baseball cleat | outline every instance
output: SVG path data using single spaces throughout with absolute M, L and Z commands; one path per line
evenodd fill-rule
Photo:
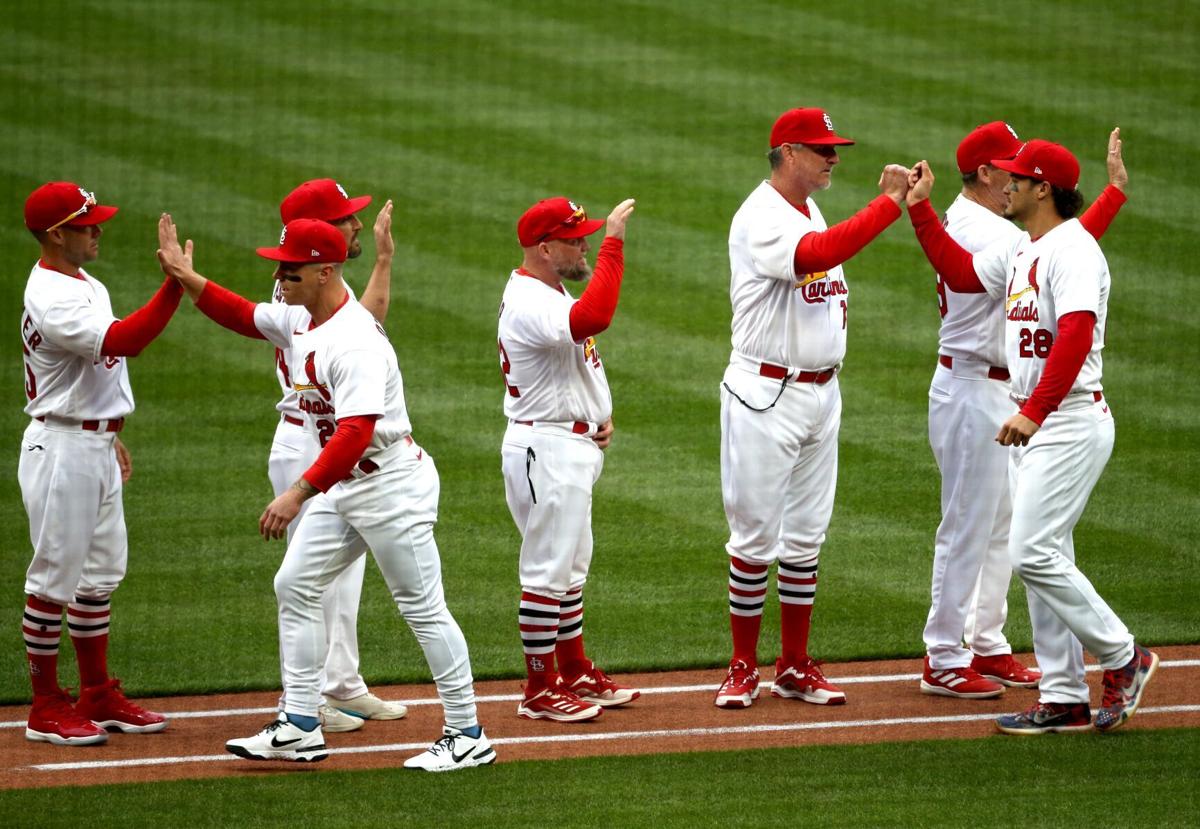
M 122 691 L 120 680 L 113 678 L 100 685 L 83 689 L 75 706 L 76 712 L 102 728 L 118 730 L 125 733 L 152 733 L 164 730 L 167 726 L 166 717 L 161 714 L 149 711 L 128 700 Z
M 443 736 L 422 754 L 410 758 L 403 763 L 405 768 L 435 772 L 452 771 L 477 766 L 490 765 L 496 761 L 496 754 L 480 727 L 478 737 L 471 737 L 465 731 L 444 725 Z
M 288 720 L 285 713 L 280 712 L 278 717 L 257 734 L 247 738 L 231 740 L 226 743 L 226 750 L 243 758 L 255 760 L 281 760 L 299 762 L 313 762 L 326 759 L 328 754 L 320 725 L 310 731 L 305 731 Z
M 407 713 L 407 707 L 399 702 L 383 700 L 368 692 L 352 698 L 344 699 L 327 698 L 329 705 L 347 714 L 366 720 L 394 720 L 404 718 Z
M 777 660 L 775 668 L 776 673 L 771 692 L 773 696 L 791 699 L 800 699 L 809 703 L 827 705 L 838 705 L 846 703 L 846 697 L 844 692 L 825 678 L 817 663 L 807 656 L 804 661 L 794 666 L 784 666 L 781 659 Z
M 752 668 L 743 660 L 734 660 L 729 666 L 726 678 L 718 688 L 714 701 L 715 707 L 733 709 L 742 709 L 750 707 L 759 694 L 759 673 L 757 667 Z
M 47 742 L 57 745 L 74 746 L 105 744 L 109 736 L 105 730 L 77 712 L 66 689 L 58 689 L 57 693 L 49 695 L 35 695 L 28 720 L 25 735 L 27 740 Z
M 1077 703 L 1071 704 L 1038 702 L 1025 712 L 999 717 L 994 721 L 998 730 L 1004 733 L 1024 736 L 1049 733 L 1087 731 L 1092 728 L 1090 708 L 1087 703 Z
M 520 717 L 528 719 L 548 719 L 560 722 L 583 722 L 593 720 L 601 716 L 604 708 L 592 701 L 586 701 L 560 685 L 555 688 L 546 688 L 531 697 L 526 697 L 518 706 L 517 713 Z
M 604 707 L 615 707 L 624 705 L 639 698 L 640 691 L 617 684 L 589 660 L 588 669 L 572 678 L 563 677 L 562 682 L 566 689 L 586 703 L 592 703 Z
M 350 714 L 326 704 L 318 707 L 318 714 L 322 730 L 329 733 L 341 733 L 359 730 L 365 725 L 365 719 Z
M 1145 689 L 1158 667 L 1159 657 L 1145 648 L 1135 645 L 1135 652 L 1130 662 L 1120 669 L 1105 671 L 1103 677 L 1103 697 L 1095 722 L 1095 729 L 1105 732 L 1114 730 L 1122 725 L 1135 714 Z
M 1003 654 L 992 656 L 974 655 L 970 667 L 982 676 L 1007 687 L 1037 688 L 1042 676 L 1041 670 L 1035 667 L 1031 668 L 1025 666 L 1010 654 Z
M 943 669 L 932 669 L 930 657 L 926 656 L 920 687 L 922 693 L 929 695 L 936 695 L 967 699 L 989 699 L 1004 695 L 1005 687 L 1000 683 L 984 677 L 970 667 L 959 667 Z

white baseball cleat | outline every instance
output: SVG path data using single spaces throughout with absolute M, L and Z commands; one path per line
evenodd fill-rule
M 496 759 L 496 754 L 486 736 L 481 729 L 478 737 L 470 737 L 461 730 L 444 725 L 443 736 L 422 754 L 410 758 L 403 763 L 405 768 L 435 772 L 452 771 L 471 767 L 493 764 Z
M 404 718 L 407 713 L 407 707 L 398 702 L 383 700 L 368 691 L 361 695 L 347 699 L 328 698 L 329 705 L 349 715 L 366 720 L 392 720 Z
M 281 711 L 277 720 L 270 723 L 259 733 L 251 737 L 228 741 L 225 746 L 228 751 L 243 758 L 257 760 L 281 760 L 301 762 L 312 762 L 324 760 L 328 754 L 320 725 L 310 731 L 305 731 L 289 721 Z
M 318 714 L 323 731 L 333 733 L 351 732 L 361 729 L 365 724 L 365 720 L 327 704 L 319 707 Z

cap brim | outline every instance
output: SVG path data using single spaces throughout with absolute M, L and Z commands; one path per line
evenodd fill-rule
M 94 205 L 87 213 L 68 222 L 66 224 L 70 226 L 90 226 L 100 224 L 110 219 L 118 212 L 118 208 L 113 206 Z
M 546 239 L 570 239 L 579 238 L 591 235 L 604 226 L 606 220 L 600 219 L 590 219 L 573 226 L 556 231 Z
M 261 257 L 269 260 L 281 262 L 294 261 L 294 258 L 285 255 L 282 249 L 278 247 L 261 247 L 256 249 L 256 253 Z
M 356 213 L 370 204 L 373 196 L 369 195 L 348 199 L 350 209 L 347 215 Z
M 855 145 L 854 141 L 850 139 L 838 136 L 831 136 L 827 137 L 822 137 L 818 140 L 795 142 L 798 143 L 812 145 Z
M 1019 175 L 1032 175 L 1011 158 L 1007 159 L 992 159 L 989 163 L 994 167 L 1011 173 L 1015 173 Z

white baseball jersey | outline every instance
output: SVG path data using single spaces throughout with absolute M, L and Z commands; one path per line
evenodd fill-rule
M 378 415 L 372 440 L 362 457 L 368 459 L 390 448 L 409 435 L 411 428 L 404 401 L 402 380 L 394 351 L 383 329 L 369 312 L 348 295 L 346 301 L 330 319 L 315 328 L 310 328 L 311 318 L 303 307 L 260 302 L 255 308 L 254 321 L 257 328 L 277 347 L 291 350 L 294 360 L 291 369 L 292 384 L 299 397 L 298 406 L 310 430 L 323 447 L 335 431 L 337 418 Z
M 766 180 L 750 194 L 732 219 L 729 242 L 731 272 L 732 340 L 733 350 L 749 358 L 795 369 L 822 370 L 840 365 L 845 355 L 848 302 L 848 290 L 841 266 L 813 274 L 795 274 L 794 258 L 797 245 L 804 235 L 828 229 L 819 208 L 811 198 L 806 201 L 809 217 L 793 206 Z
M 1035 241 L 1024 231 L 1014 242 L 1000 241 L 974 256 L 975 271 L 991 296 L 1005 299 L 1007 364 L 1011 372 L 1013 394 L 1022 397 L 1030 396 L 1042 375 L 1047 357 L 1058 331 L 1057 319 L 1069 313 L 1085 310 L 1096 315 L 1096 321 L 1091 349 L 1070 392 L 1101 391 L 1102 359 L 1110 278 L 1106 260 L 1096 241 L 1075 218 L 1059 225 Z
M 129 382 L 126 360 L 120 357 L 105 357 L 100 353 L 107 330 L 115 321 L 108 293 L 104 286 L 81 269 L 77 278 L 46 267 L 39 261 L 31 271 L 25 292 L 21 328 L 23 346 L 27 403 L 24 411 L 32 417 L 54 416 L 75 420 L 106 420 L 124 417 L 134 410 L 134 402 Z
M 511 274 L 502 298 L 498 330 L 498 349 L 506 386 L 504 413 L 512 421 L 556 422 L 581 421 L 603 424 L 612 415 L 612 401 L 603 365 L 593 336 L 579 343 L 573 339 L 570 327 L 570 311 L 576 300 L 563 289 L 553 288 L 535 277 L 516 270 Z
M 939 353 L 953 357 L 974 360 L 993 366 L 1005 367 L 1004 327 L 1004 306 L 986 294 L 954 292 L 937 274 L 939 309 L 942 319 L 939 335 Z M 960 193 L 945 213 L 944 227 L 957 243 L 973 255 L 1002 239 L 1013 244 L 1021 235 L 1020 229 L 1013 223 Z
M 277 347 L 275 353 L 275 372 L 283 395 L 276 405 L 276 409 L 282 414 L 299 419 L 303 419 L 303 415 L 300 409 L 298 394 L 293 387 L 291 374 L 293 366 L 290 350 Z M 276 281 L 272 297 L 272 302 L 284 304 L 280 283 Z M 354 292 L 346 283 L 346 287 L 351 299 L 356 299 Z M 305 321 L 304 326 L 309 324 Z

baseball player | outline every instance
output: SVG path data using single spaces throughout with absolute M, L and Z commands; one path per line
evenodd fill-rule
M 281 538 L 307 499 L 313 500 L 293 536 L 275 580 L 279 611 L 284 694 L 283 712 L 257 735 L 227 742 L 227 750 L 244 758 L 316 761 L 328 756 L 318 715 L 325 641 L 321 596 L 349 565 L 370 548 L 400 611 L 422 645 L 442 702 L 447 722 L 442 737 L 427 751 L 404 762 L 407 768 L 445 771 L 492 763 L 496 756 L 478 722 L 466 641 L 444 601 L 438 552 L 432 530 L 436 520 L 439 483 L 433 461 L 412 438 L 396 356 L 381 325 L 347 292 L 341 275 L 348 248 L 342 232 L 326 222 L 301 218 L 288 223 L 277 247 L 257 249 L 260 256 L 278 263 L 274 276 L 282 285 L 284 304 L 250 302 L 195 273 L 191 265 L 192 242 L 181 250 L 171 217 L 160 219 L 160 262 L 167 273 L 179 279 L 201 312 L 242 335 L 265 339 L 295 355 L 293 381 L 308 430 L 323 446 L 314 464 L 268 505 L 259 522 L 264 538 Z
M 771 177 L 752 192 L 734 216 L 729 234 L 733 351 L 721 387 L 721 471 L 724 506 L 729 525 L 729 600 L 733 654 L 726 677 L 716 693 L 715 704 L 723 708 L 747 708 L 758 695 L 757 645 L 770 565 L 778 561 L 777 585 L 781 609 L 782 654 L 776 663 L 773 695 L 818 704 L 843 704 L 846 694 L 827 680 L 808 653 L 809 626 L 817 581 L 818 555 L 833 510 L 841 404 L 837 375 L 845 355 L 849 289 L 841 265 L 898 218 L 907 188 L 907 168 L 888 164 L 879 181 L 881 194 L 853 217 L 829 229 L 811 194 L 830 187 L 832 170 L 839 162 L 838 147 L 854 144 L 835 132 L 831 119 L 822 109 L 806 108 L 787 111 L 775 121 L 770 138 Z
M 921 161 L 910 175 L 909 214 L 926 255 L 950 288 L 963 293 L 985 293 L 1005 303 L 1006 356 L 1017 410 L 1002 423 L 995 440 L 1008 447 L 1012 518 L 1008 547 L 1011 561 L 1027 589 L 1036 658 L 1043 671 L 1039 699 L 1029 710 L 995 721 L 1002 732 L 1020 734 L 1084 730 L 1093 727 L 1082 650 L 1085 646 L 1104 667 L 1104 693 L 1094 725 L 1100 731 L 1114 730 L 1134 714 L 1159 661 L 1157 656 L 1139 645 L 1076 565 L 1072 532 L 1110 455 L 1114 436 L 1113 418 L 1102 391 L 1101 376 L 1110 276 L 1105 258 L 1093 236 L 1074 218 L 1083 202 L 1078 190 L 1079 163 L 1067 148 L 1041 139 L 1026 142 L 1012 159 L 993 159 L 990 164 L 1009 173 L 1007 216 L 1021 222 L 1026 231 L 1013 240 L 1001 239 L 972 256 L 945 233 L 927 200 L 934 180 L 927 162 Z
M 119 680 L 109 677 L 107 663 L 111 597 L 125 575 L 128 549 L 122 498 L 123 486 L 132 473 L 131 456 L 118 437 L 134 407 L 126 359 L 137 355 L 162 332 L 177 308 L 183 292 L 169 278 L 145 306 L 121 320 L 115 319 L 107 289 L 82 267 L 98 258 L 102 225 L 116 214 L 118 208 L 99 204 L 92 193 L 71 182 L 50 182 L 34 190 L 24 204 L 25 224 L 38 241 L 42 253 L 27 279 L 21 323 L 27 415 L 32 418 L 24 434 L 17 475 L 29 520 L 33 558 L 26 575 L 26 599 L 22 627 L 34 695 L 25 737 L 61 745 L 88 745 L 106 742 L 108 729 L 146 734 L 166 728 L 165 716 L 146 710 L 125 698 Z M 80 673 L 81 692 L 77 703 L 58 685 L 57 664 L 64 607 Z
M 1017 661 L 1002 630 L 1007 617 L 1006 597 L 1012 574 L 1008 556 L 1008 535 L 1011 512 L 1007 476 L 1008 451 L 993 440 L 1012 408 L 1004 349 L 1004 306 L 984 293 L 956 293 L 938 277 L 936 285 L 941 320 L 938 363 L 929 390 L 929 440 L 942 477 L 942 519 L 935 537 L 930 611 L 924 633 L 927 654 L 920 686 L 922 693 L 962 698 L 991 698 L 1001 695 L 1006 687 L 1036 687 L 1042 673 Z M 992 158 L 1010 159 L 1022 146 L 1014 130 L 1006 122 L 996 121 L 978 127 L 963 139 L 956 153 L 963 189 L 947 211 L 944 226 L 951 237 L 972 254 L 999 240 L 1015 241 L 1022 233 L 1003 213 L 1008 203 L 1009 173 L 991 165 Z M 1121 158 L 1118 129 L 1109 138 L 1110 185 L 1079 221 L 1099 239 L 1123 201 L 1127 177 Z
M 638 698 L 639 692 L 616 683 L 585 656 L 583 637 L 583 592 L 593 552 L 591 521 L 592 490 L 613 432 L 611 396 L 595 338 L 609 326 L 617 305 L 623 273 L 623 244 L 626 223 L 635 200 L 622 201 L 610 214 L 593 275 L 586 259 L 588 237 L 606 223 L 588 218 L 584 209 L 563 196 L 539 201 L 521 216 L 516 231 L 524 252 L 523 265 L 511 272 L 499 310 L 498 349 L 505 386 L 504 412 L 509 421 L 501 452 L 507 502 L 521 536 L 519 624 L 528 678 L 517 712 L 522 718 L 574 722 L 596 719 L 606 707 L 622 706 Z M 563 282 L 589 279 L 589 285 L 577 301 L 564 289 Z
M 407 710 L 401 703 L 382 700 L 370 692 L 360 672 L 357 633 L 357 619 L 367 555 L 356 558 L 330 586 L 322 598 L 326 630 L 326 655 L 322 675 L 323 701 L 319 710 L 325 732 L 353 731 L 362 727 L 366 719 L 388 720 L 403 718 Z M 290 352 L 276 347 L 275 372 L 283 394 L 276 407 L 280 414 L 270 451 L 268 471 L 275 495 L 279 496 L 315 462 L 321 447 L 305 428 L 298 395 L 290 382 L 297 367 Z M 283 224 L 298 218 L 324 220 L 339 229 L 347 241 L 347 259 L 359 258 L 363 250 L 358 235 L 364 226 L 356 214 L 372 202 L 369 195 L 351 198 L 337 182 L 327 178 L 303 182 L 283 200 L 280 211 Z M 381 324 L 385 322 L 389 302 L 391 269 L 394 246 L 390 231 L 392 204 L 389 200 L 379 213 L 374 228 L 377 258 L 360 302 Z M 272 300 L 283 303 L 281 282 L 276 282 Z M 289 541 L 299 520 L 289 523 L 287 533 Z M 301 509 L 301 517 L 311 501 L 306 501 Z

